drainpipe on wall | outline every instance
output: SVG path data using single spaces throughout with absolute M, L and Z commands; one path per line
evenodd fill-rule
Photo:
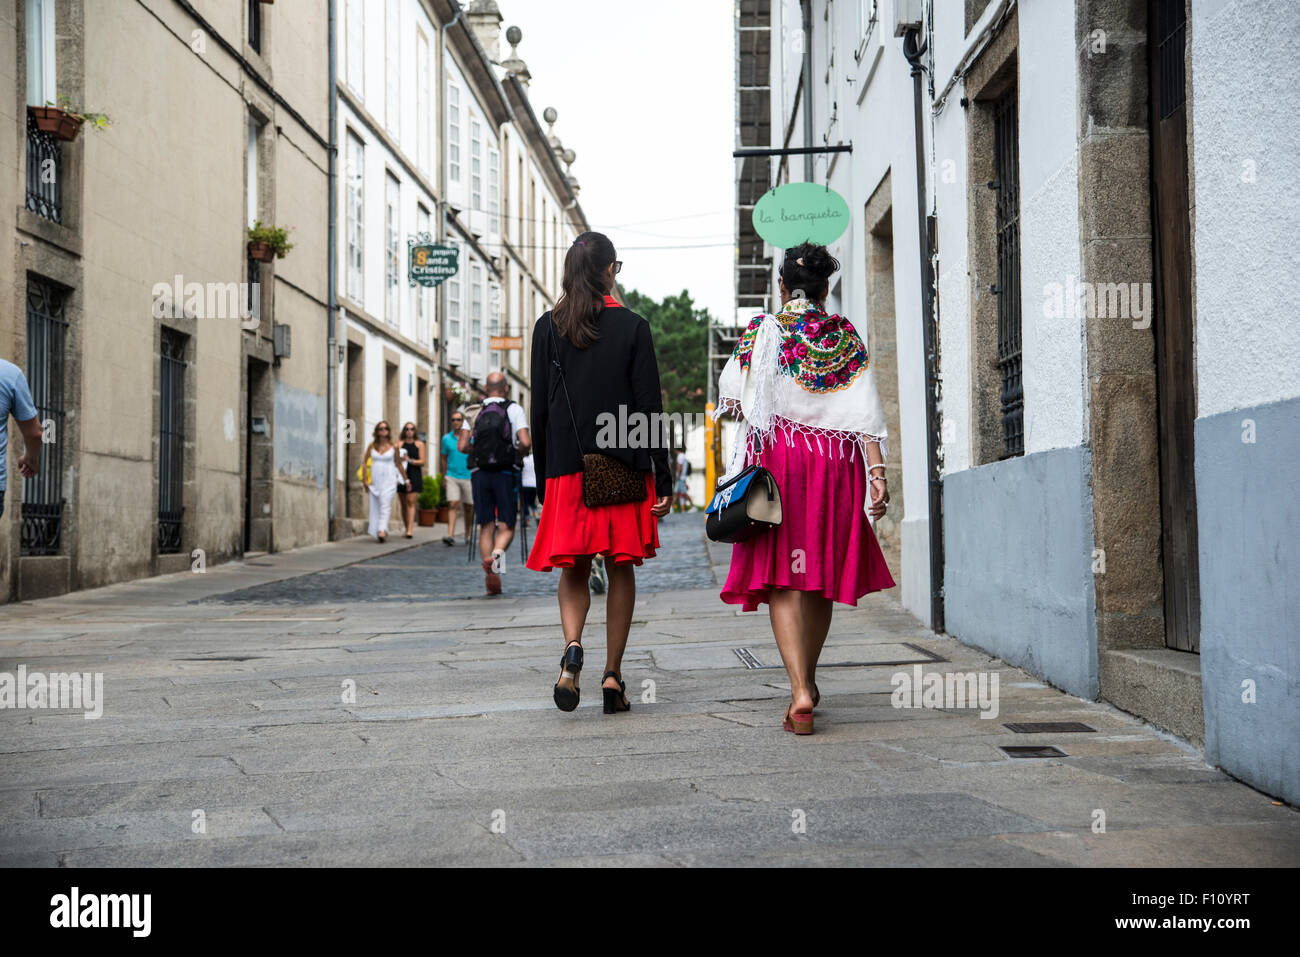
M 337 51 L 336 0 L 328 0 L 328 62 L 329 86 L 328 175 L 327 296 L 328 305 L 327 388 L 327 460 L 326 481 L 328 492 L 328 508 L 329 526 L 326 540 L 333 540 L 336 512 L 337 430 L 337 336 L 336 319 L 338 307 L 337 293 Z
M 922 61 L 928 47 L 920 38 L 920 31 L 912 27 L 904 35 L 903 52 L 911 67 L 914 90 L 914 126 L 919 256 L 925 366 L 925 398 L 927 451 L 928 514 L 931 604 L 931 627 L 936 632 L 944 632 L 944 603 L 943 586 L 944 564 L 943 511 L 943 489 L 938 460 L 939 431 L 938 398 L 938 340 L 926 197 L 926 169 L 924 161 Z

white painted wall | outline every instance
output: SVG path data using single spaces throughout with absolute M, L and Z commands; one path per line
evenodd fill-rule
M 1026 454 L 1083 444 L 1086 432 L 1084 319 L 1044 317 L 1045 289 L 1081 278 L 1081 255 L 1078 232 L 1077 119 L 1073 8 L 1067 4 L 1030 0 L 1019 5 L 1019 34 L 1034 41 L 1019 45 L 1021 297 Z M 969 181 L 966 152 L 967 114 L 958 104 L 965 91 L 960 80 L 933 121 L 937 175 L 934 185 L 940 242 L 939 283 L 943 393 L 943 474 L 962 472 L 972 466 L 971 295 L 967 244 L 969 190 L 984 187 Z M 968 47 L 961 4 L 936 5 L 937 90 L 942 90 Z M 992 18 L 997 4 L 991 4 L 982 23 Z
M 1198 417 L 1296 397 L 1300 392 L 1300 250 L 1294 238 L 1300 233 L 1300 123 L 1296 121 L 1294 92 L 1300 84 L 1300 17 L 1294 4 L 1283 0 L 1193 0 L 1189 28 L 1191 43 L 1193 201 Z M 1196 454 L 1223 454 L 1199 449 Z
M 1044 293 L 1050 285 L 1064 286 L 1070 277 L 1077 281 L 1082 273 L 1079 226 L 1074 4 L 1034 0 L 1019 5 L 1019 68 L 1021 302 L 1024 382 L 1025 454 L 1080 445 L 1086 440 L 1084 318 L 1045 318 Z M 1098 277 L 1098 281 L 1127 281 L 1118 277 Z

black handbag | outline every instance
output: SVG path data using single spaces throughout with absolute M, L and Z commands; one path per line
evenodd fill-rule
M 579 451 L 583 456 L 582 487 L 584 505 L 589 508 L 643 501 L 647 499 L 646 473 L 636 469 L 611 456 L 600 453 L 583 453 L 581 439 L 569 395 L 563 367 L 559 360 L 558 344 L 554 341 L 557 332 L 553 314 L 551 314 L 552 362 L 559 372 L 559 377 L 565 396 Z
M 712 541 L 730 543 L 740 542 L 781 524 L 782 510 L 780 495 L 774 477 L 771 472 L 759 465 L 750 465 L 730 481 L 718 487 L 714 497 L 706 509 L 706 535 Z

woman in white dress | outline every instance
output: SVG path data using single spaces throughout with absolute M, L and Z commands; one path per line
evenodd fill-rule
M 369 474 L 362 481 L 369 495 L 369 534 L 377 538 L 380 543 L 386 542 L 392 504 L 397 488 L 406 484 L 407 480 L 403 463 L 392 440 L 390 427 L 385 420 L 376 425 L 371 443 L 367 448 L 362 461 L 370 464 Z

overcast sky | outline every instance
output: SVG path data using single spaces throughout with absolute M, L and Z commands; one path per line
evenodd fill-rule
M 524 33 L 518 52 L 533 76 L 529 95 L 539 119 L 548 105 L 558 110 L 555 132 L 577 155 L 571 171 L 582 186 L 578 199 L 593 229 L 609 234 L 625 264 L 619 282 L 658 299 L 686 288 L 700 304 L 722 319 L 734 313 L 734 94 L 734 6 L 730 0 L 656 0 L 646 3 L 600 0 L 498 0 L 503 17 L 502 58 L 510 56 L 503 29 L 516 24 Z

